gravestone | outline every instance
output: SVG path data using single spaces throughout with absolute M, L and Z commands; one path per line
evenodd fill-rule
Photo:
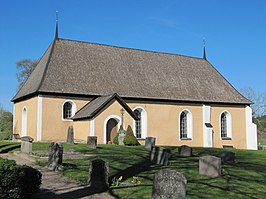
M 63 163 L 63 147 L 61 143 L 57 142 L 52 142 L 49 148 L 49 153 L 48 164 L 48 168 L 51 170 L 55 171 L 59 170 L 59 171 L 63 170 L 62 161 Z
M 179 147 L 179 153 L 181 156 L 185 156 L 190 157 L 192 156 L 192 148 L 186 145 L 183 145 Z
M 167 166 L 168 164 L 168 160 L 171 154 L 170 149 L 168 149 L 161 147 L 153 146 L 150 152 L 150 161 L 155 164 L 163 165 Z
M 146 137 L 145 142 L 145 148 L 146 148 L 150 151 L 151 150 L 154 145 L 155 147 L 155 143 L 156 139 L 155 137 Z
M 119 132 L 117 133 L 119 133 L 118 137 L 118 141 L 119 145 L 124 145 L 124 141 L 123 143 L 126 133 L 126 131 L 124 130 L 119 130 Z
M 72 144 L 74 144 L 74 131 L 73 126 L 69 126 L 68 129 L 67 139 L 67 143 Z
M 108 163 L 100 159 L 98 159 L 90 161 L 89 167 L 89 171 L 88 182 L 91 188 L 98 191 L 104 191 L 108 190 L 109 186 L 108 179 L 109 171 L 109 167 Z
M 212 177 L 216 177 L 221 176 L 221 158 L 220 158 L 213 156 L 202 156 L 204 157 L 200 157 L 199 162 L 199 173 L 202 175 L 206 175 Z
M 92 148 L 95 149 L 97 148 L 97 136 L 88 136 L 87 139 L 87 145 Z
M 21 137 L 21 152 L 28 154 L 32 154 L 32 143 L 34 139 L 29 136 L 25 136 Z
M 154 179 L 153 183 L 152 196 L 153 199 L 175 199 L 180 198 L 182 199 L 186 197 L 186 185 L 187 181 L 185 177 L 180 173 L 175 170 L 165 169 L 163 169 L 156 173 Z
M 224 151 L 222 152 L 217 156 L 221 158 L 222 163 L 234 163 L 235 161 L 235 153 L 233 152 L 228 151 Z

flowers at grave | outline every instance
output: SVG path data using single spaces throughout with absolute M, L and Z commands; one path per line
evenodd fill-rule
M 140 181 L 138 176 L 133 176 L 133 180 L 130 182 L 135 185 L 141 184 L 141 181 Z
M 118 187 L 118 185 L 119 187 L 121 183 L 123 178 L 121 175 L 119 178 L 115 177 L 112 179 L 112 186 Z

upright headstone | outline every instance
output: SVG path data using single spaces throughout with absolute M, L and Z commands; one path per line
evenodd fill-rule
M 153 183 L 152 196 L 153 199 L 175 199 L 180 198 L 182 199 L 186 197 L 186 185 L 187 181 L 185 177 L 180 173 L 175 170 L 165 169 L 163 169 L 156 173 L 154 179 Z
M 213 156 L 202 156 L 204 157 L 200 157 L 199 162 L 199 173 L 202 175 L 206 175 L 212 177 L 217 177 L 221 175 L 221 158 L 220 158 Z
M 104 191 L 108 190 L 109 186 L 108 179 L 109 171 L 109 167 L 108 163 L 100 159 L 98 159 L 90 161 L 89 167 L 89 171 L 88 182 L 92 189 L 99 191 Z
M 150 151 L 151 150 L 154 145 L 155 147 L 155 143 L 156 139 L 155 137 L 146 137 L 145 142 L 145 148 L 146 148 Z
M 124 141 L 123 143 L 126 133 L 126 131 L 124 130 L 119 130 L 119 132 L 117 133 L 119 133 L 118 137 L 118 141 L 119 145 L 124 145 Z
M 97 148 L 97 136 L 88 136 L 87 139 L 87 145 L 92 148 L 95 149 Z
M 21 152 L 28 154 L 32 154 L 32 143 L 34 139 L 29 136 L 25 136 L 21 137 Z
M 49 148 L 49 153 L 48 164 L 48 168 L 51 170 L 63 170 L 63 165 L 62 167 L 63 159 L 63 147 L 61 143 L 57 142 L 52 142 Z
M 235 161 L 235 153 L 233 152 L 228 151 L 224 151 L 222 152 L 217 156 L 221 158 L 222 163 L 234 163 Z
M 67 139 L 67 143 L 72 144 L 74 144 L 74 131 L 73 126 L 69 126 L 68 129 Z
M 155 164 L 164 165 L 168 165 L 168 160 L 171 154 L 170 149 L 168 149 L 161 147 L 153 146 L 150 152 L 150 161 Z
M 183 145 L 179 147 L 179 153 L 181 156 L 185 156 L 190 157 L 192 156 L 192 148 L 186 145 Z

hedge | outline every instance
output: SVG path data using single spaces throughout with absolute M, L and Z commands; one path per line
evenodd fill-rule
M 17 163 L 13 160 L 8 160 L 0 158 L 0 198 L 4 198 L 8 199 L 15 198 L 13 199 L 20 198 L 30 198 L 32 194 L 38 192 L 40 188 L 42 174 L 37 170 L 31 167 L 25 165 L 21 166 L 15 164 Z

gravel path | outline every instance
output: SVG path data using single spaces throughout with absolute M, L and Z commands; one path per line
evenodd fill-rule
M 63 176 L 58 173 L 39 166 L 35 164 L 33 159 L 24 154 L 20 153 L 16 154 L 17 155 L 11 154 L 6 153 L 4 154 L 0 154 L 0 157 L 11 160 L 15 160 L 17 164 L 23 165 L 27 165 L 39 170 L 42 174 L 42 182 L 41 189 L 40 193 L 33 195 L 32 199 L 57 199 L 61 198 L 68 199 L 76 199 L 80 198 L 85 199 L 89 198 L 90 199 L 101 199 L 99 198 L 108 199 L 112 199 L 116 197 L 111 196 L 108 192 L 102 193 L 95 193 L 95 190 L 92 190 L 90 187 L 82 185 L 75 181 L 69 179 Z

